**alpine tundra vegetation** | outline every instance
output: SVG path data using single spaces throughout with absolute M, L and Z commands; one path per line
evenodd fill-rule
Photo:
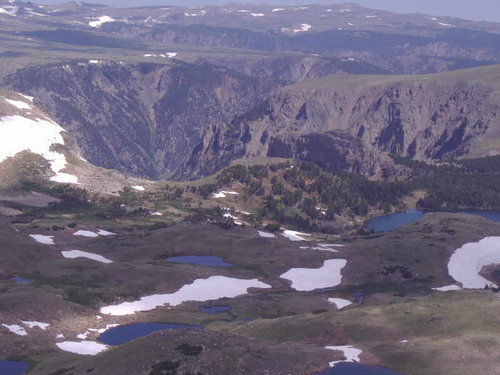
M 318 4 L 279 0 L 275 4 L 177 5 L 167 2 L 117 7 L 79 2 L 0 0 L 0 374 L 10 375 L 262 375 L 445 375 L 498 374 L 500 350 L 500 151 L 500 23 L 421 13 L 404 14 L 335 1 Z M 478 5 L 456 0 L 456 12 Z

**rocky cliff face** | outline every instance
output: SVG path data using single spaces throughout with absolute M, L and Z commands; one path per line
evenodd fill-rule
M 80 62 L 71 64 L 29 68 L 9 77 L 5 80 L 9 86 L 34 96 L 37 102 L 57 119 L 77 141 L 86 159 L 99 166 L 121 170 L 141 177 L 192 179 L 211 172 L 221 166 L 222 160 L 202 161 L 194 163 L 190 160 L 192 152 L 205 147 L 204 142 L 220 132 L 222 128 L 236 117 L 250 110 L 276 86 L 273 80 L 253 78 L 230 70 L 207 65 L 174 64 L 170 65 L 140 64 L 134 65 L 100 62 Z M 216 154 L 222 145 L 214 145 Z
M 461 157 L 469 155 L 482 156 L 491 154 L 491 149 L 483 149 L 484 139 L 495 140 L 500 135 L 498 90 L 488 80 L 496 81 L 499 69 L 495 67 L 439 75 L 404 77 L 376 75 L 372 76 L 346 75 L 307 80 L 280 88 L 283 76 L 273 80 L 266 74 L 254 76 L 215 66 L 175 63 L 169 65 L 80 62 L 71 64 L 29 68 L 8 77 L 7 82 L 10 87 L 33 96 L 77 141 L 86 159 L 99 166 L 117 169 L 139 176 L 157 179 L 193 179 L 213 173 L 239 157 L 284 157 L 313 161 L 331 170 L 345 170 L 372 176 L 388 176 L 396 173 L 389 153 L 426 161 Z M 301 59 L 295 66 L 309 67 L 301 72 L 311 75 L 312 67 Z M 291 69 L 289 74 L 299 77 L 298 70 Z
M 371 64 L 363 62 L 350 60 L 346 58 L 326 57 L 314 55 L 284 55 L 282 56 L 266 57 L 231 56 L 226 58 L 219 56 L 216 58 L 205 57 L 194 60 L 195 63 L 208 63 L 227 67 L 245 74 L 262 78 L 270 78 L 289 84 L 299 81 L 332 75 L 359 74 L 387 74 L 388 71 L 378 68 Z
M 263 107 L 259 114 L 233 124 L 233 131 L 228 140 L 240 139 L 234 145 L 234 149 L 251 156 L 291 157 L 313 161 L 332 170 L 345 170 L 372 175 L 391 174 L 391 165 L 388 155 L 393 154 L 425 161 L 462 157 L 472 152 L 476 155 L 481 153 L 480 145 L 474 142 L 488 133 L 493 134 L 500 126 L 498 118 L 499 107 L 494 88 L 478 83 L 432 78 L 412 78 L 399 80 L 382 77 L 377 81 L 367 81 L 357 78 L 328 78 L 324 81 L 314 80 L 289 86 L 275 93 Z

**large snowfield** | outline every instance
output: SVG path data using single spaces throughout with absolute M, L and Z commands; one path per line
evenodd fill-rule
M 101 308 L 101 313 L 111 315 L 126 315 L 133 314 L 140 311 L 148 311 L 164 305 L 176 306 L 181 304 L 186 301 L 204 301 L 215 300 L 225 297 L 230 298 L 246 294 L 249 288 L 269 288 L 272 287 L 256 279 L 248 279 L 250 280 L 232 278 L 223 276 L 213 276 L 206 279 L 196 279 L 193 283 L 185 285 L 176 292 L 169 294 L 159 294 L 143 297 L 139 300 L 131 302 L 126 302 Z
M 289 280 L 292 282 L 292 288 L 298 291 L 312 291 L 321 288 L 333 287 L 339 285 L 341 282 L 342 276 L 341 271 L 346 265 L 347 261 L 343 259 L 332 259 L 325 261 L 322 267 L 316 269 L 306 268 L 293 268 L 280 276 L 281 278 Z
M 32 119 L 18 115 L 13 116 L 7 116 L 0 118 L 0 162 L 17 154 L 22 151 L 27 150 L 40 155 L 49 161 L 55 176 L 51 178 L 54 181 L 62 183 L 77 183 L 78 179 L 75 176 L 60 172 L 66 168 L 67 162 L 65 156 L 61 153 L 56 152 L 51 149 L 51 146 L 57 144 L 64 145 L 64 140 L 61 133 L 65 130 L 54 122 L 42 119 Z
M 487 237 L 477 242 L 468 243 L 457 249 L 450 259 L 448 266 L 449 273 L 457 282 L 461 283 L 463 288 L 470 289 L 482 289 L 486 285 L 497 286 L 479 274 L 483 267 L 494 264 L 500 264 L 500 237 Z

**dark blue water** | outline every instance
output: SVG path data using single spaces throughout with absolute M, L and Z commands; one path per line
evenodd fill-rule
M 0 374 L 5 375 L 22 375 L 26 373 L 30 366 L 28 363 L 15 361 L 0 360 Z
M 368 366 L 355 363 L 349 363 L 340 363 L 336 365 L 332 368 L 325 370 L 316 375 L 401 375 L 401 374 L 392 370 L 382 367 Z
M 380 216 L 367 221 L 365 225 L 366 228 L 375 232 L 382 232 L 393 231 L 405 225 L 412 224 L 426 214 L 426 212 L 421 210 L 411 209 L 413 210 L 408 210 L 398 213 Z M 469 209 L 459 211 L 457 212 L 468 214 L 481 216 L 495 222 L 500 222 L 500 210 L 477 210 Z
M 416 221 L 424 216 L 425 212 L 420 210 L 412 209 L 413 210 L 408 210 L 398 213 L 380 216 L 367 221 L 365 225 L 368 230 L 372 230 L 377 233 L 397 230 L 399 227 L 410 224 Z
M 135 324 L 125 325 L 109 329 L 103 333 L 98 337 L 98 341 L 104 344 L 114 346 L 121 345 L 138 338 L 149 335 L 154 332 L 168 329 L 175 330 L 189 329 L 191 328 L 198 329 L 202 327 L 198 325 L 175 324 L 165 323 L 133 323 Z
M 464 210 L 459 212 L 470 214 L 481 216 L 495 222 L 500 222 L 500 211 L 498 210 L 474 210 L 470 209 L 468 210 Z
M 226 262 L 220 257 L 214 256 L 178 256 L 176 257 L 170 257 L 165 259 L 166 262 L 170 262 L 188 264 L 193 264 L 206 266 L 221 267 L 230 267 L 234 265 Z
M 231 310 L 231 306 L 217 305 L 215 306 L 202 306 L 200 307 L 200 311 L 207 314 L 219 314 L 217 313 L 227 312 Z
M 22 278 L 18 277 L 13 277 L 9 280 L 13 281 L 18 284 L 28 284 L 32 282 L 33 281 Z

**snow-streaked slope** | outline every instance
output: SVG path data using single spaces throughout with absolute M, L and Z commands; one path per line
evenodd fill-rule
M 4 100 L 11 105 L 19 109 L 32 109 L 31 105 L 23 101 L 19 101 L 5 98 L 7 99 Z
M 61 126 L 50 120 L 39 118 L 34 119 L 18 115 L 6 116 L 0 118 L 0 162 L 21 152 L 27 150 L 40 155 L 50 162 L 51 168 L 55 175 L 50 180 L 62 183 L 78 183 L 77 177 L 72 175 L 60 172 L 66 168 L 67 162 L 65 156 L 61 153 L 54 151 L 52 145 L 64 145 L 64 140 L 61 134 L 64 130 Z

